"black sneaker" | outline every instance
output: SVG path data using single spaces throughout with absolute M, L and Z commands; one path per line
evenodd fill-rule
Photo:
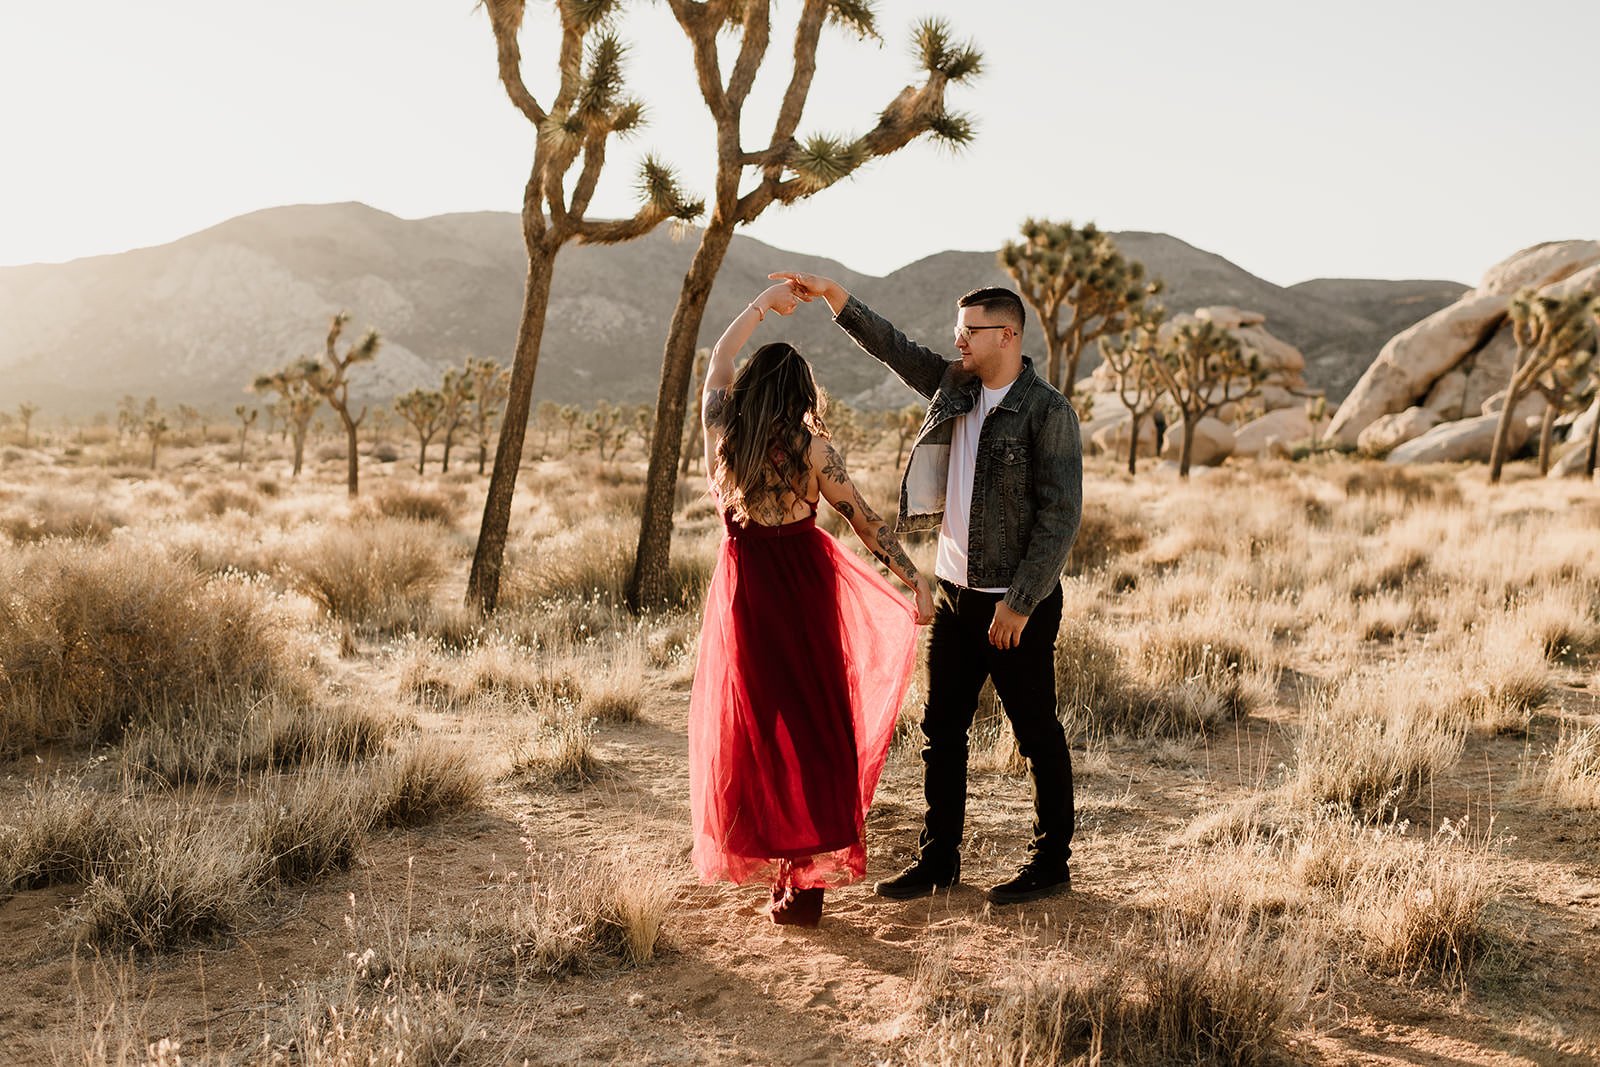
M 1014 877 L 988 890 L 987 897 L 992 903 L 1006 905 L 1026 902 L 1070 891 L 1070 872 L 1067 865 L 1030 860 L 1022 866 Z
M 942 889 L 947 889 L 960 881 L 960 864 L 958 856 L 953 864 L 940 864 L 921 857 L 895 877 L 875 883 L 874 890 L 877 895 L 891 899 L 911 899 L 928 895 Z

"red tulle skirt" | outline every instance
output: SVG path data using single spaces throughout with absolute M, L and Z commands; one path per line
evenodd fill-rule
M 688 726 L 694 863 L 703 881 L 772 881 L 786 861 L 796 888 L 835 887 L 858 880 L 865 872 L 864 819 L 879 779 L 915 657 L 915 608 L 878 574 L 816 525 L 814 517 L 781 526 L 739 526 L 729 520 L 707 596 Z

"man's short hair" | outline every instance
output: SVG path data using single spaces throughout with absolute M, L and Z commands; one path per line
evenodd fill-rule
M 1025 312 L 1023 302 L 1017 293 L 1006 287 L 982 287 L 970 291 L 959 298 L 957 302 L 958 308 L 979 307 L 998 316 L 1007 324 L 1011 325 L 1017 334 L 1021 335 L 1025 322 Z

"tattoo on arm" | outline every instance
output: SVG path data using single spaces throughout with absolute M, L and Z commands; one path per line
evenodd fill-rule
M 918 573 L 914 565 L 895 536 L 886 524 L 881 524 L 876 531 L 877 546 L 873 554 L 889 568 L 903 573 L 909 580 L 914 581 Z
M 850 481 L 842 458 L 830 443 L 825 445 L 825 462 L 820 474 L 839 484 L 846 484 Z
M 707 390 L 703 407 L 703 423 L 708 428 L 719 428 L 724 422 L 727 414 L 728 388 L 715 388 Z
M 855 510 L 850 502 L 841 500 L 834 505 L 836 510 L 847 520 L 853 520 Z

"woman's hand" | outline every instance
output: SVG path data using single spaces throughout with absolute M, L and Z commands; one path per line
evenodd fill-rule
M 801 288 L 789 282 L 781 282 L 766 288 L 751 304 L 764 311 L 770 310 L 782 316 L 791 315 L 801 302 L 808 302 L 813 298 Z
M 934 600 L 931 579 L 925 574 L 918 573 L 915 592 L 916 606 L 916 624 L 921 625 L 928 625 L 933 621 L 934 613 Z

